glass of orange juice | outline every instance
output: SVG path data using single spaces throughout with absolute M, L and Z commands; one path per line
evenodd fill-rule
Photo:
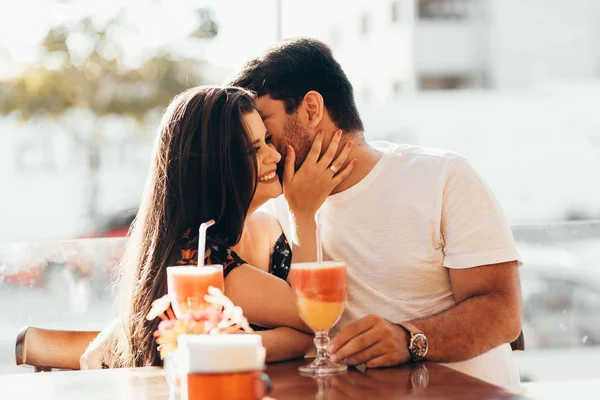
M 224 286 L 223 265 L 207 265 L 199 267 L 195 265 L 190 265 L 186 266 L 172 266 L 167 268 L 168 294 L 170 298 L 174 313 L 179 320 L 190 312 L 204 309 L 208 305 L 204 298 L 208 291 L 208 287 L 213 286 L 224 292 Z
M 332 362 L 326 349 L 329 343 L 329 331 L 337 323 L 343 312 L 345 304 L 347 289 L 347 274 L 345 261 L 329 261 L 328 262 L 302 263 L 293 264 L 290 271 L 290 278 L 297 307 L 302 320 L 316 333 L 314 341 L 317 351 L 317 355 L 314 361 L 310 364 L 299 368 L 301 373 L 313 375 L 323 375 L 344 372 L 348 369 L 345 364 Z

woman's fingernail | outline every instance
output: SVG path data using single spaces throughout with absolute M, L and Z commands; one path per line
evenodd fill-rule
M 339 137 L 337 138 L 341 137 L 342 132 L 343 131 L 340 130 L 336 131 L 336 137 Z
M 351 141 L 349 141 L 346 146 L 349 148 L 353 146 L 353 142 Z
M 353 159 L 351 162 L 352 165 L 355 165 L 357 161 L 357 159 Z

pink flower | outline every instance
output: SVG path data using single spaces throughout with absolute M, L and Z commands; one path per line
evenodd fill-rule
M 145 318 L 148 320 L 153 320 L 158 317 L 164 320 L 167 319 L 164 314 L 170 306 L 171 303 L 168 295 L 166 295 L 156 300 L 152 303 L 152 307 L 150 311 Z
M 247 320 L 243 315 L 243 310 L 235 305 L 217 288 L 210 286 L 205 299 L 210 305 L 203 309 L 190 312 L 181 319 L 176 319 L 169 307 L 170 303 L 168 295 L 154 301 L 151 309 L 146 318 L 151 321 L 159 316 L 162 320 L 153 335 L 156 339 L 161 356 L 164 359 L 168 353 L 177 348 L 177 337 L 181 334 L 226 334 L 235 332 L 241 329 L 247 332 L 252 331 Z
M 158 327 L 158 331 L 160 332 L 164 332 L 172 329 L 177 325 L 177 321 L 175 320 L 165 320 L 161 321 Z

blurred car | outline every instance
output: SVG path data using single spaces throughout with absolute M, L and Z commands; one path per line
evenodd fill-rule
M 600 275 L 598 271 L 583 268 L 578 258 L 572 253 L 560 248 L 520 243 L 518 247 L 524 264 L 520 270 L 523 300 L 523 329 L 525 337 L 526 349 L 536 348 L 590 346 L 600 345 Z
M 127 234 L 130 226 L 135 218 L 138 209 L 126 209 L 108 216 L 100 220 L 85 233 L 77 237 L 81 239 L 86 238 L 120 237 L 125 237 Z

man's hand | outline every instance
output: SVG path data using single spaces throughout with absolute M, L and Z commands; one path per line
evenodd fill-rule
M 401 327 L 393 324 L 376 315 L 369 315 L 345 327 L 331 342 L 328 348 L 334 361 L 345 360 L 348 365 L 366 364 L 368 368 L 394 366 L 408 362 L 411 358 L 408 349 L 409 334 Z

